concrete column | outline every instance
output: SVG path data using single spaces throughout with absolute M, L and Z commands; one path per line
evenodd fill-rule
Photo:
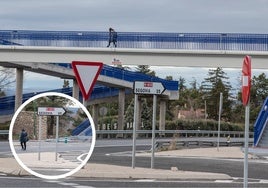
M 162 100 L 160 102 L 160 115 L 159 126 L 159 130 L 165 130 L 165 126 L 166 112 L 166 101 Z
M 123 130 L 124 128 L 124 120 L 125 104 L 125 89 L 120 89 L 119 91 L 118 102 L 119 106 L 118 107 L 118 125 L 117 129 L 119 130 Z M 124 136 L 121 134 L 119 134 L 116 136 L 121 138 Z
M 95 129 L 98 130 L 98 116 L 99 112 L 98 114 L 99 110 L 99 105 L 98 104 L 94 104 L 93 106 L 92 113 L 92 118 L 94 122 L 95 126 Z
M 17 110 L 22 103 L 23 93 L 23 69 L 21 68 L 17 68 L 16 71 L 16 89 L 15 104 L 15 111 Z
M 73 97 L 78 100 L 79 100 L 79 87 L 77 82 L 76 79 L 73 79 Z

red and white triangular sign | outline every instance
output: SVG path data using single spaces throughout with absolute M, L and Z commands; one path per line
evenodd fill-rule
M 98 77 L 103 66 L 103 63 L 97 62 L 89 62 L 73 61 L 72 63 L 72 67 L 77 81 L 83 96 L 85 100 L 88 100 L 89 97 L 97 80 Z

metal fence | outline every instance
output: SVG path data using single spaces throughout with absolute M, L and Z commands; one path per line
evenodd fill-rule
M 173 137 L 175 134 L 179 137 L 214 137 L 218 136 L 218 131 L 200 130 L 156 130 L 155 133 L 160 137 L 166 136 L 167 137 Z M 130 137 L 132 137 L 133 133 L 133 130 L 97 130 L 96 132 L 97 136 L 107 138 L 112 138 L 118 136 L 116 135 L 121 135 L 125 138 Z M 240 138 L 244 137 L 244 132 L 242 131 L 220 131 L 220 135 L 221 137 L 225 137 L 229 136 L 233 138 Z M 137 130 L 136 132 L 138 136 L 148 137 L 152 134 L 152 130 Z M 254 133 L 250 132 L 248 137 L 253 138 Z
M 9 134 L 9 130 L 0 130 L 0 135 L 8 135 Z
M 255 51 L 268 51 L 268 34 L 257 34 L 235 33 L 168 33 L 146 32 L 118 32 L 118 47 L 123 48 L 135 48 L 158 49 L 174 49 L 197 50 L 220 50 Z M 36 46 L 49 46 L 72 47 L 106 47 L 109 36 L 109 32 L 79 31 L 40 31 L 18 30 L 2 30 L 0 33 L 0 45 L 13 45 Z
M 179 136 L 188 137 L 192 136 L 199 137 L 216 137 L 218 133 L 218 131 L 198 130 L 156 130 L 155 133 L 161 136 L 168 135 L 174 136 L 174 134 L 177 134 Z M 133 130 L 97 130 L 96 132 L 97 136 L 102 136 L 104 135 L 112 137 L 115 135 L 117 135 L 121 134 L 127 136 L 132 136 L 133 132 Z M 225 137 L 229 136 L 233 138 L 240 138 L 244 137 L 244 132 L 238 131 L 220 131 L 220 133 L 221 137 Z M 137 135 L 142 134 L 150 136 L 149 135 L 153 132 L 150 130 L 138 130 L 136 131 Z M 0 135 L 5 135 L 9 134 L 9 130 L 0 130 Z M 249 133 L 249 137 L 251 137 L 252 138 L 254 134 L 255 133 L 251 132 Z

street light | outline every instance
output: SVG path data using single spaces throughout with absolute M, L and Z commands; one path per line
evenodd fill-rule
M 207 104 L 205 99 L 205 120 L 207 120 Z
M 207 102 L 204 95 L 203 97 L 202 95 L 202 99 L 204 100 L 204 109 L 205 107 L 204 116 L 204 117 L 206 121 L 208 116 L 207 111 Z

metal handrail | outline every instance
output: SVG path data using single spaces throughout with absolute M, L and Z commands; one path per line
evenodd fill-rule
M 148 32 L 118 32 L 118 47 L 123 48 L 166 49 L 176 49 L 199 50 L 226 50 L 249 51 L 268 51 L 268 35 L 266 34 L 229 33 L 170 33 Z M 51 46 L 74 47 L 106 47 L 109 35 L 108 31 L 104 32 L 102 31 L 98 32 L 92 31 L 41 31 L 19 30 L 0 30 L 0 45 L 12 45 L 35 46 Z
M 262 136 L 263 132 L 267 125 L 268 121 L 267 116 L 268 118 L 267 104 L 268 106 L 268 97 L 267 97 L 261 109 L 254 125 L 254 131 L 255 129 L 254 136 L 254 146 L 257 146 Z
M 183 134 L 187 135 L 189 134 L 202 136 L 207 135 L 217 135 L 218 133 L 218 131 L 200 130 L 156 130 L 155 133 L 158 134 L 164 135 L 165 134 Z M 114 134 L 133 134 L 133 130 L 96 130 L 96 134 L 98 135 L 102 135 L 107 134 L 107 135 Z M 221 131 L 220 134 L 223 135 L 232 135 L 234 138 L 235 136 L 236 135 L 240 135 L 237 137 L 242 137 L 240 136 L 245 134 L 244 133 L 243 131 Z M 136 133 L 139 134 L 150 134 L 153 132 L 150 130 L 137 130 Z M 9 134 L 9 130 L 0 130 L 0 135 L 7 135 Z M 249 133 L 250 137 L 253 137 L 254 133 L 252 132 Z
M 8 135 L 9 134 L 9 130 L 0 130 L 0 135 Z

